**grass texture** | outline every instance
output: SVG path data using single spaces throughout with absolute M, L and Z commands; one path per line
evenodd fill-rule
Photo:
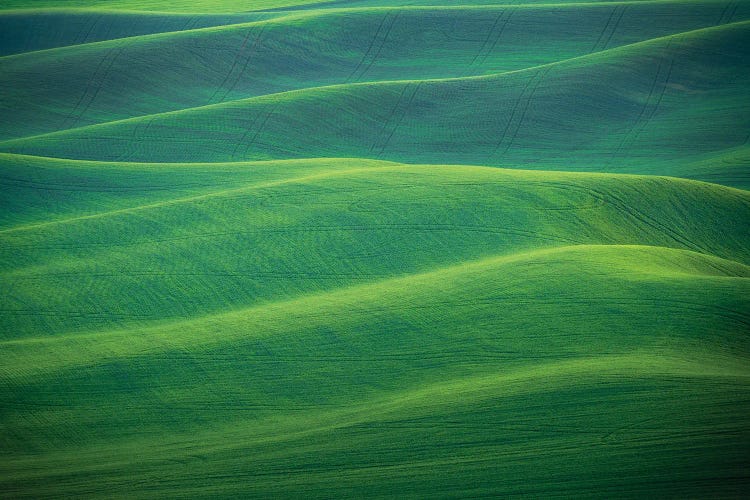
M 58 2 L 11 0 L 0 9 L 0 158 L 0 491 L 7 498 L 103 497 L 108 498 L 619 497 L 740 498 L 747 492 L 750 439 L 750 117 L 750 3 L 714 0 L 538 3 L 354 1 Z

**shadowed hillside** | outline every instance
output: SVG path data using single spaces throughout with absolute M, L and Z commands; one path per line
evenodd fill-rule
M 112 161 L 226 161 L 308 157 L 360 157 L 412 162 L 449 162 L 505 166 L 681 175 L 680 166 L 696 156 L 720 154 L 747 141 L 749 108 L 738 98 L 747 94 L 750 87 L 748 36 L 750 24 L 744 22 L 670 36 L 551 64 L 486 77 L 338 85 L 283 93 L 98 125 L 0 143 L 1 149 L 19 153 Z
M 716 469 L 740 478 L 748 439 L 746 416 L 736 397 L 748 393 L 747 336 L 736 334 L 746 328 L 747 266 L 688 252 L 651 247 L 583 246 L 482 260 L 430 272 L 172 324 L 5 342 L 3 421 L 16 431 L 4 438 L 4 450 L 15 458 L 2 464 L 4 492 L 42 494 L 61 491 L 60 476 L 68 493 L 102 494 L 111 487 L 171 496 L 174 491 L 224 495 L 250 491 L 257 495 L 338 492 L 355 496 L 406 489 L 414 494 L 438 487 L 441 495 L 499 491 L 534 494 L 614 491 L 636 493 L 729 494 L 742 480 L 713 480 Z M 69 442 L 75 442 L 75 453 L 63 451 Z M 97 432 L 80 434 L 81 426 Z M 96 456 L 97 468 L 87 466 Z
M 685 249 L 747 263 L 746 239 L 750 217 L 750 198 L 742 191 L 686 181 L 643 177 L 536 173 L 482 168 L 396 165 L 348 160 L 298 161 L 232 165 L 174 166 L 164 171 L 156 165 L 110 165 L 82 162 L 65 163 L 31 158 L 15 158 L 17 171 L 35 172 L 33 187 L 15 184 L 3 188 L 25 203 L 28 216 L 15 207 L 19 224 L 8 223 L 0 233 L 1 257 L 12 277 L 3 322 L 13 337 L 44 331 L 84 330 L 97 325 L 140 323 L 157 319 L 204 313 L 409 273 L 493 255 L 576 244 L 654 245 Z M 59 206 L 55 216 L 45 201 L 50 185 L 56 186 L 55 196 L 76 199 L 74 207 Z M 204 183 L 167 196 L 159 184 L 177 187 L 189 181 Z M 31 303 L 48 312 L 67 310 L 65 314 L 34 315 L 23 305 Z M 54 179 L 67 178 L 71 184 L 63 188 Z M 91 191 L 80 186 L 99 186 Z
M 522 3 L 375 0 L 204 2 L 10 0 L 0 8 L 0 238 L 0 489 L 8 498 L 336 498 L 613 497 L 741 498 L 747 490 L 750 428 L 750 213 L 748 138 L 750 134 L 750 2 L 713 0 Z
M 524 69 L 676 33 L 750 18 L 750 5 L 742 5 L 729 16 L 720 2 L 698 2 L 689 11 L 677 2 L 576 6 L 428 8 L 375 9 L 276 13 L 278 18 L 241 24 L 240 17 L 133 16 L 78 14 L 77 20 L 91 20 L 95 33 L 101 24 L 130 26 L 144 30 L 190 22 L 217 22 L 221 19 L 237 24 L 90 43 L 0 59 L 0 110 L 13 113 L 15 119 L 0 126 L 1 139 L 45 133 L 103 122 L 318 86 L 363 82 L 466 77 Z M 35 32 L 27 26 L 43 22 L 74 26 L 72 14 L 42 17 L 38 15 L 0 16 L 27 39 Z M 656 66 L 651 63 L 641 68 L 644 88 L 651 87 Z M 502 99 L 505 91 L 492 89 L 495 100 Z M 744 50 L 742 46 L 731 49 L 736 53 Z
M 19 11 L 0 12 L 0 56 L 4 56 L 55 48 L 137 36 L 156 33 L 173 32 L 222 25 L 255 21 L 276 16 L 270 13 L 252 13 L 237 15 L 151 14 L 132 12 L 73 10 L 30 11 L 23 10 Z

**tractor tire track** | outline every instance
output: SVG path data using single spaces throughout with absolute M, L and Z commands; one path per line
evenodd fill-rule
M 619 26 L 622 19 L 627 9 L 627 5 L 623 5 L 620 12 L 619 16 L 610 32 L 609 36 L 602 46 L 601 51 L 606 50 L 610 43 Z
M 497 26 L 504 16 L 506 11 L 503 9 L 499 13 L 489 31 L 485 39 L 483 44 L 475 55 L 470 63 L 470 66 L 473 66 L 478 58 L 484 53 L 485 48 L 488 44 Z
M 278 107 L 278 102 L 268 109 L 262 121 L 249 141 L 245 146 L 245 150 L 244 154 L 241 158 L 247 158 L 247 154 L 251 147 L 255 142 L 261 132 L 262 132 L 270 118 L 274 115 Z M 240 140 L 235 147 L 232 153 L 231 157 L 233 161 L 237 159 L 237 153 L 240 147 L 242 147 L 251 131 L 258 119 L 256 118 L 250 128 L 247 129 Z
M 234 91 L 241 78 L 245 73 L 253 56 L 257 52 L 261 42 L 262 37 L 266 28 L 266 25 L 262 25 L 260 31 L 257 36 L 249 50 L 248 55 L 242 68 L 238 74 L 234 82 L 228 90 L 227 90 L 222 98 L 222 102 L 226 99 L 229 94 Z
M 354 77 L 367 59 L 370 54 L 381 31 L 387 19 L 388 20 L 392 13 L 390 11 L 385 14 L 380 23 L 367 49 L 364 54 L 355 68 L 346 80 L 347 83 L 353 81 Z
M 112 67 L 115 61 L 123 51 L 124 42 L 120 42 L 117 46 L 107 51 L 100 60 L 90 79 L 88 81 L 86 87 L 71 111 L 63 121 L 62 126 L 57 130 L 66 130 L 75 127 L 83 116 L 85 114 L 103 86 L 104 81 Z
M 387 41 L 394 26 L 401 13 L 401 10 L 398 10 L 387 27 L 386 31 L 381 40 L 377 51 L 363 71 L 360 74 L 357 79 L 362 79 L 365 75 L 371 68 L 380 55 L 384 46 Z
M 672 56 L 662 79 L 661 78 L 665 64 L 665 58 L 674 39 L 674 36 L 669 39 L 664 49 L 665 57 L 660 58 L 655 75 L 644 103 L 637 117 L 618 145 L 611 154 L 609 159 L 606 163 L 607 167 L 617 158 L 622 150 L 630 147 L 651 119 L 655 114 L 658 106 L 660 104 L 667 87 L 668 81 L 671 76 L 674 60 L 674 56 Z M 661 86 L 659 97 L 653 103 L 653 98 L 657 87 Z
M 505 144 L 501 154 L 504 155 L 510 150 L 522 126 L 529 107 L 540 84 L 552 67 L 547 67 L 536 71 L 532 77 L 528 80 L 515 103 L 508 122 L 502 134 L 491 155 L 492 157 L 496 156 L 501 147 Z M 523 108 L 519 113 L 519 107 Z
M 633 140 L 636 140 L 638 137 L 654 117 L 659 109 L 662 101 L 667 89 L 672 73 L 674 67 L 675 57 L 673 56 L 670 60 L 664 79 L 661 85 L 661 90 L 649 114 L 645 118 L 642 125 L 635 133 Z
M 392 118 L 399 107 L 404 95 L 409 87 L 410 84 L 404 84 L 394 106 L 391 110 L 389 114 L 384 121 L 383 127 L 379 135 L 382 136 L 388 124 L 392 119 Z M 374 152 L 378 142 L 376 139 L 372 144 L 370 148 L 370 153 Z
M 526 100 L 516 127 L 513 134 L 504 151 L 504 154 L 508 152 L 512 146 L 524 122 L 528 109 L 539 86 L 546 76 L 550 69 L 550 66 L 538 72 L 534 86 L 532 88 L 530 93 Z
M 486 62 L 487 58 L 493 53 L 503 34 L 505 29 L 509 23 L 512 17 L 516 10 L 510 10 L 502 25 L 496 35 L 492 44 L 489 48 L 484 54 L 483 58 L 480 64 L 482 67 Z
M 730 0 L 726 5 L 722 11 L 717 22 L 717 25 L 721 25 L 730 23 L 736 12 L 739 6 L 739 1 L 735 0 Z
M 611 22 L 614 17 L 619 9 L 619 5 L 616 5 L 612 10 L 606 22 L 604 27 L 601 31 L 591 50 L 589 51 L 590 53 L 597 52 L 600 43 L 608 29 Z
M 638 223 L 645 225 L 656 231 L 657 234 L 665 235 L 683 248 L 690 249 L 705 254 L 710 254 L 712 253 L 664 224 L 630 205 L 625 201 L 612 192 L 608 193 L 604 193 L 594 188 L 590 188 L 592 192 L 611 202 L 612 206 L 619 209 L 618 211 L 624 215 L 631 218 Z
M 534 83 L 537 73 L 528 78 L 514 104 L 505 127 L 489 158 L 494 157 L 504 142 L 512 123 L 518 107 L 529 87 Z
M 218 94 L 221 90 L 226 84 L 237 65 L 238 61 L 246 46 L 254 30 L 249 29 L 246 34 L 240 47 L 235 56 L 228 72 L 226 73 L 224 78 L 207 102 L 209 104 L 216 102 L 215 99 Z M 224 97 L 225 97 L 228 92 L 225 92 Z
M 420 82 L 415 85 L 413 84 L 408 84 L 408 86 L 414 85 L 414 88 L 405 104 L 401 106 L 399 106 L 401 110 L 390 132 L 383 143 L 377 156 L 380 157 L 384 154 L 385 150 L 394 134 L 399 127 L 410 108 L 419 89 L 423 82 Z M 384 132 L 387 125 L 392 121 L 393 112 L 386 123 L 386 127 L 384 127 Z

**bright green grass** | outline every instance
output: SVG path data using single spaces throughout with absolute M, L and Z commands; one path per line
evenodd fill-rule
M 11 495 L 152 495 L 335 496 L 508 494 L 727 494 L 740 487 L 747 434 L 748 357 L 748 228 L 750 196 L 744 191 L 690 181 L 653 177 L 538 172 L 455 166 L 412 166 L 347 159 L 204 165 L 104 164 L 5 155 L 3 176 L 13 209 L 1 233 L 5 300 L 2 381 L 2 488 Z M 50 205 L 51 186 L 67 204 Z
M 2 9 L 39 9 L 62 8 L 80 8 L 93 9 L 97 8 L 109 10 L 116 9 L 130 11 L 210 13 L 232 13 L 284 7 L 298 7 L 307 4 L 321 3 L 317 0 L 202 0 L 198 1 L 178 0 L 165 1 L 151 0 L 5 0 L 2 5 Z
M 183 495 L 187 494 L 346 495 L 412 493 L 467 494 L 471 491 L 576 494 L 722 494 L 740 486 L 747 442 L 748 338 L 738 332 L 747 327 L 748 267 L 698 254 L 655 247 L 583 246 L 484 259 L 430 272 L 159 326 L 5 342 L 3 421 L 14 431 L 4 435 L 3 486 L 6 493 L 110 494 L 110 488 L 130 494 Z
M 0 14 L 0 225 L 0 492 L 9 498 L 192 498 L 659 497 L 742 497 L 750 482 L 750 194 L 748 170 L 750 3 L 707 0 L 500 5 L 402 0 L 199 2 L 133 0 L 53 2 L 9 0 Z
M 456 0 L 299 0 L 201 0 L 197 1 L 181 0 L 160 1 L 156 0 L 5 0 L 0 9 L 42 9 L 59 8 L 112 9 L 136 11 L 208 13 L 232 13 L 271 9 L 283 10 L 340 8 L 341 7 L 396 7 L 418 5 L 457 5 Z M 599 0 L 584 2 L 577 0 L 558 0 L 554 1 L 542 0 L 523 1 L 515 0 L 502 1 L 494 0 L 473 0 L 465 3 L 472 5 L 491 5 L 593 3 L 599 3 Z
M 16 214 L 0 232 L 0 259 L 6 274 L 6 310 L 0 319 L 7 338 L 130 324 L 195 315 L 424 270 L 491 255 L 578 244 L 641 244 L 686 249 L 746 263 L 750 200 L 745 192 L 701 183 L 654 178 L 589 174 L 539 173 L 468 167 L 409 166 L 347 160 L 331 160 L 195 166 L 112 165 L 6 157 L 7 192 L 8 211 Z M 69 206 L 52 201 L 57 198 L 68 200 Z

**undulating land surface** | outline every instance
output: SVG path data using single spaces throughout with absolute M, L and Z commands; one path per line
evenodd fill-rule
M 678 0 L 540 3 L 430 0 L 204 0 L 5 0 L 0 15 L 0 497 L 30 497 L 324 497 L 744 497 L 750 490 L 750 48 L 750 2 L 743 0 Z

